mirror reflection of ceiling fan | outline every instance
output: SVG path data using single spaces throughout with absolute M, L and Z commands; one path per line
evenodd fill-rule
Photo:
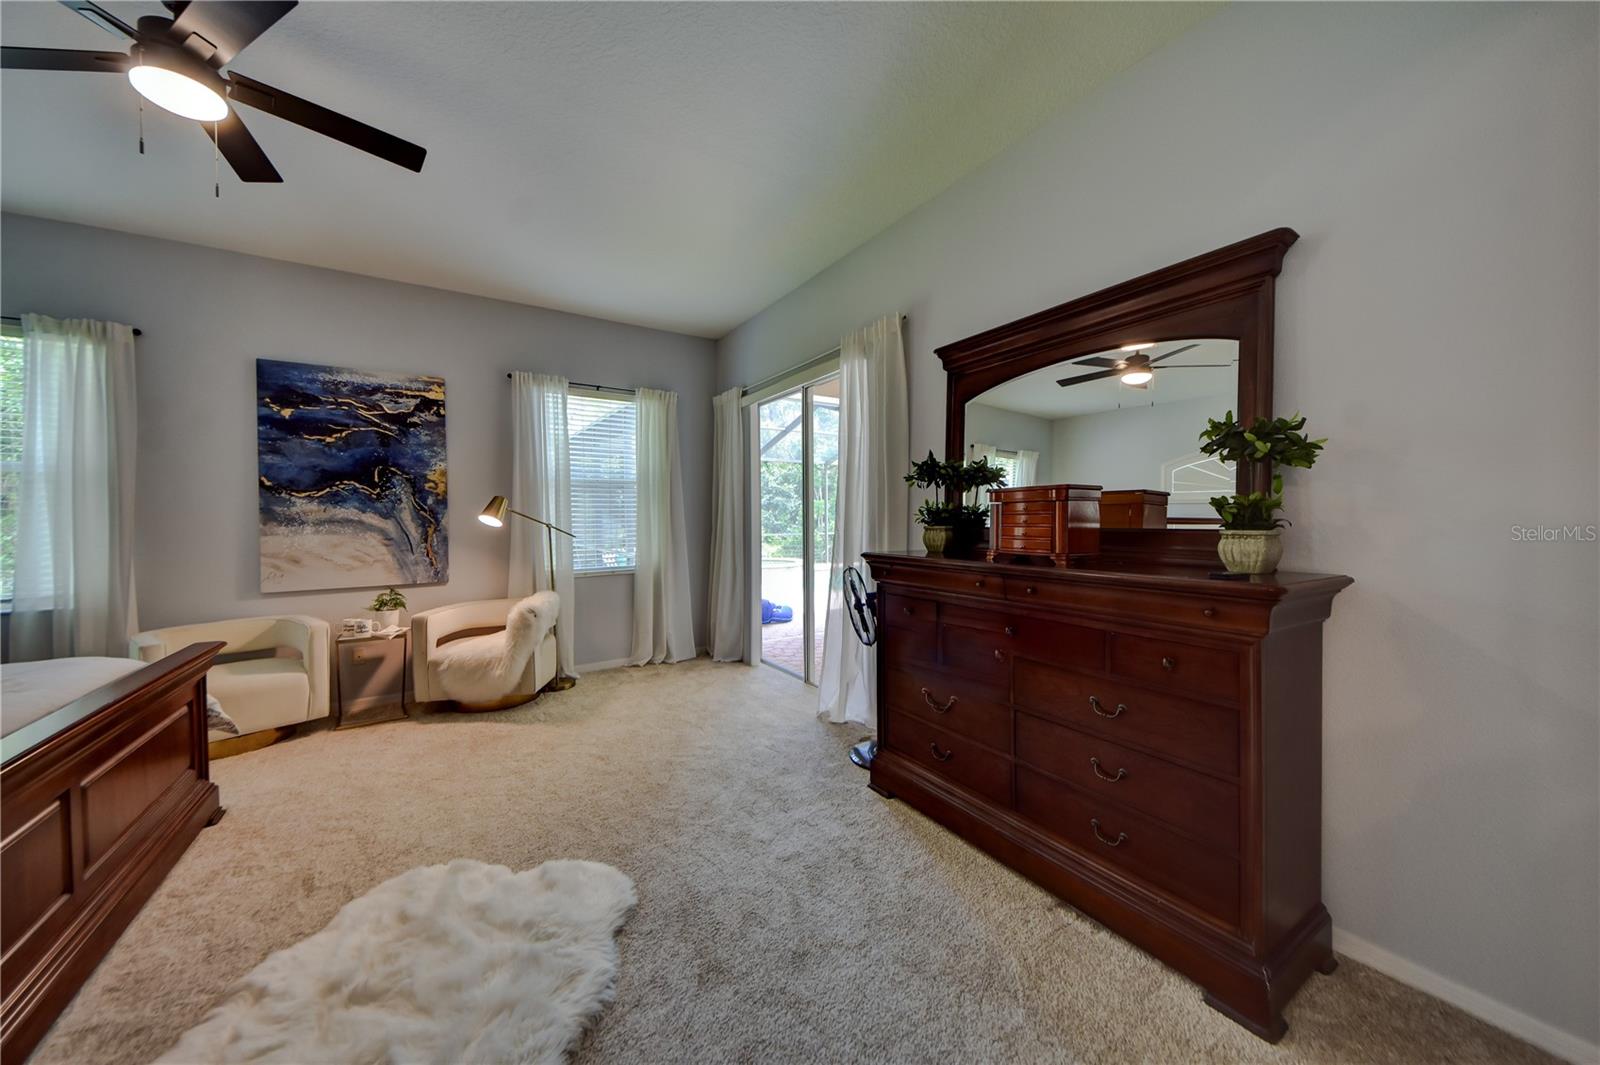
M 1158 368 L 1163 371 L 1192 368 L 1221 368 L 1232 364 L 1191 364 L 1157 367 L 1164 361 L 1199 346 L 1191 343 L 1152 357 L 1148 352 L 1154 343 L 1124 345 L 1120 350 L 1127 354 L 1122 358 L 1116 359 L 1094 356 L 1077 360 L 1075 365 L 1105 367 L 1102 371 L 1058 380 L 1058 385 L 1064 387 L 1117 376 L 1122 384 L 1139 389 L 1147 388 Z
M 230 70 L 225 77 L 221 69 L 298 4 L 296 0 L 164 0 L 171 17 L 142 16 L 134 27 L 89 0 L 60 0 L 67 7 L 110 32 L 134 42 L 128 53 L 4 46 L 0 53 L 3 68 L 81 72 L 124 73 L 140 96 L 175 114 L 209 125 L 217 150 L 244 182 L 280 182 L 282 178 L 230 104 L 250 106 L 418 173 L 426 156 L 425 148 Z

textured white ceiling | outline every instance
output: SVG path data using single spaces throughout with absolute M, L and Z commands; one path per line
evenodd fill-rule
M 379 3 L 305 2 L 238 57 L 239 71 L 420 143 L 430 151 L 423 174 L 412 174 L 245 107 L 240 112 L 286 179 L 284 185 L 242 185 L 223 167 L 222 199 L 213 200 L 211 146 L 194 124 L 146 107 L 146 156 L 137 155 L 134 92 L 118 75 L 6 71 L 0 129 L 0 204 L 13 210 L 710 336 L 720 336 L 984 162 L 1048 116 L 1204 18 L 1212 5 L 1116 3 L 708 3 Z M 117 40 L 60 5 L 11 2 L 0 5 L 0 38 L 8 45 L 109 49 Z M 107 3 L 125 20 L 163 11 L 157 4 Z

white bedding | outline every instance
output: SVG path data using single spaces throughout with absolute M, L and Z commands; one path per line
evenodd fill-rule
M 102 657 L 75 657 L 0 665 L 0 736 L 8 735 L 112 681 L 142 668 L 147 663 L 134 659 Z

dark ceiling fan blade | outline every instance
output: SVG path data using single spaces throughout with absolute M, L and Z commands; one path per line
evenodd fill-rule
M 1198 346 L 1197 344 L 1189 344 L 1150 359 L 1149 362 L 1153 365 L 1160 362 L 1192 349 Z
M 1110 359 L 1098 356 L 1089 358 L 1077 360 L 1075 365 L 1084 366 L 1093 366 L 1109 368 L 1122 366 L 1125 363 L 1121 360 Z
M 139 35 L 134 28 L 113 14 L 89 0 L 60 0 L 63 6 L 67 7 L 110 32 L 124 35 L 133 40 L 139 40 Z
M 1125 371 L 1118 369 L 1111 369 L 1071 378 L 1057 380 L 1057 384 L 1063 387 L 1116 376 Z
M 195 0 L 182 6 L 170 30 L 171 38 L 217 69 L 230 62 L 235 56 L 296 6 L 299 0 Z
M 252 183 L 275 183 L 283 180 L 258 143 L 237 114 L 230 109 L 230 115 L 217 125 L 217 146 L 220 153 L 229 163 L 241 181 Z
M 236 102 L 254 107 L 415 172 L 421 172 L 427 153 L 425 149 L 363 123 L 234 72 L 229 72 L 229 95 Z
M 163 0 L 163 6 L 167 8 L 172 14 L 174 18 L 181 15 L 183 11 L 189 4 L 189 0 Z
M 5 46 L 0 49 L 0 67 L 8 69 L 23 69 L 89 72 L 124 73 L 131 63 L 129 56 L 123 53 Z

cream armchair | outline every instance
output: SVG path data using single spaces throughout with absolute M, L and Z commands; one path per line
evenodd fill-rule
M 207 672 L 207 689 L 243 734 L 292 725 L 327 716 L 330 710 L 329 685 L 330 626 L 323 620 L 299 614 L 218 621 L 151 630 L 137 634 L 130 643 L 133 657 L 153 662 L 193 642 L 223 641 L 225 645 L 218 658 L 245 655 L 255 652 L 276 652 L 272 657 L 252 657 L 218 663 Z M 227 734 L 213 731 L 210 740 L 227 739 Z M 297 651 L 299 658 L 284 657 L 282 650 Z
M 555 627 L 560 613 L 560 598 L 548 590 L 524 599 L 494 599 L 468 602 L 415 613 L 411 623 L 413 686 L 418 702 L 454 702 L 460 709 L 476 710 L 498 709 L 530 701 L 555 677 L 557 668 Z M 506 663 L 520 663 L 521 654 L 527 654 L 526 666 L 507 670 Z

